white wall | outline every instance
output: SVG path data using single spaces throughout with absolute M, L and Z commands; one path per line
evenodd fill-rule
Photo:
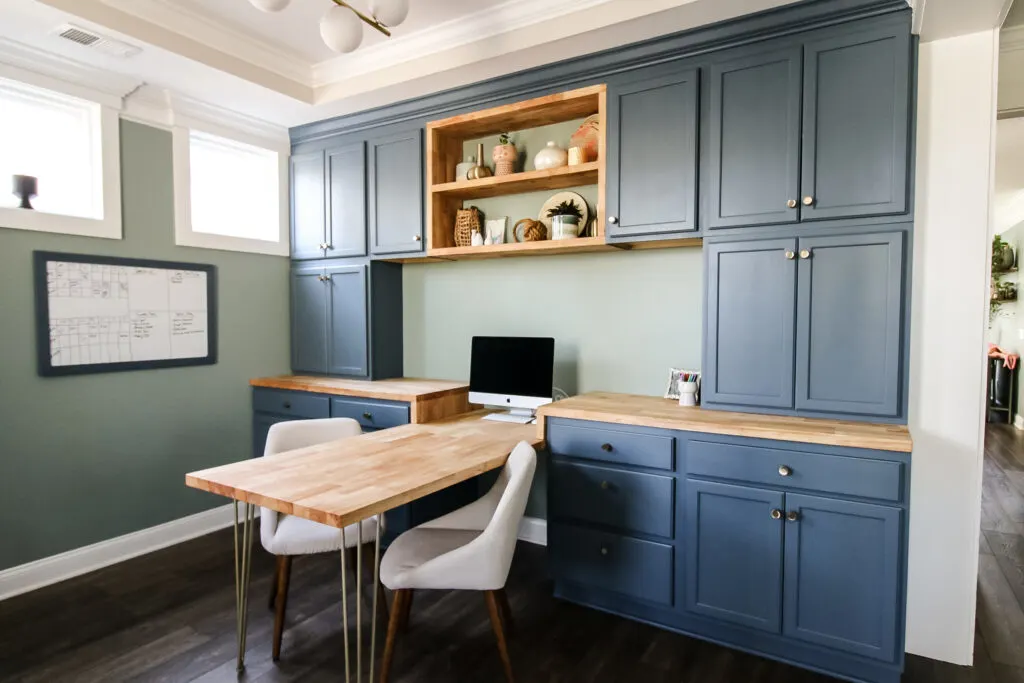
M 907 652 L 965 665 L 972 662 L 979 538 L 983 436 L 984 362 L 995 120 L 995 87 L 998 58 L 998 32 L 991 30 L 920 45 L 917 181 L 911 344 L 910 428 L 914 441 L 911 514 Z

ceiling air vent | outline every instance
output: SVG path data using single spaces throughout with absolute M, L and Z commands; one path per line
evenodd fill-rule
M 102 35 L 92 31 L 70 24 L 63 24 L 52 32 L 60 38 L 97 51 L 119 58 L 126 58 L 131 57 L 141 52 L 140 48 Z

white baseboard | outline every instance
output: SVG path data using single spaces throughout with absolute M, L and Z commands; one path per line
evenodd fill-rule
M 189 540 L 232 525 L 234 521 L 233 505 L 229 504 L 166 523 L 0 571 L 0 600 L 27 592 L 173 545 Z
M 524 517 L 519 528 L 518 538 L 522 541 L 545 546 L 547 545 L 547 520 L 531 517 Z
M 1013 426 L 1019 430 L 1024 430 L 1024 417 L 1020 414 L 1016 414 L 1014 418 Z

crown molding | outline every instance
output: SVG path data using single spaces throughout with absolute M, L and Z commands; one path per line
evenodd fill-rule
M 120 110 L 124 97 L 139 87 L 143 82 L 138 78 L 101 69 L 6 38 L 0 37 L 0 75 L 15 80 L 19 80 L 98 102 Z
M 246 143 L 268 148 L 287 154 L 290 150 L 290 140 L 287 128 L 257 118 L 189 97 L 149 84 L 145 84 L 126 98 L 122 117 L 164 129 L 186 128 L 200 130 Z
M 209 13 L 168 0 L 100 0 L 103 4 L 147 22 L 153 23 L 180 35 L 214 46 L 218 50 L 311 88 L 312 63 L 293 51 L 240 30 Z
M 386 41 L 362 48 L 350 54 L 339 56 L 312 66 L 312 86 L 316 88 L 327 86 L 354 76 L 363 75 L 427 56 L 549 21 L 607 3 L 612 0 L 507 0 L 502 4 L 478 11 L 408 34 L 394 36 Z
M 1007 28 L 1000 30 L 1000 53 L 1008 53 L 1024 50 L 1024 25 Z

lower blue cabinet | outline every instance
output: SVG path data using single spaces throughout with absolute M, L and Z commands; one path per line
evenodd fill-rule
M 685 539 L 687 560 L 686 607 L 691 611 L 752 628 L 774 632 L 781 631 L 783 525 L 782 521 L 783 493 L 755 488 L 688 479 L 686 483 L 687 519 Z
M 548 550 L 556 597 L 860 683 L 898 683 L 903 669 L 910 454 L 688 432 L 549 417 L 546 429 L 550 452 Z M 664 443 L 674 443 L 675 462 L 671 469 L 662 469 Z M 611 449 L 592 449 L 593 443 L 613 445 Z
M 893 661 L 895 654 L 900 598 L 900 551 L 903 533 L 902 510 L 893 507 L 798 494 L 786 494 L 785 562 L 783 628 L 785 636 L 883 661 Z

